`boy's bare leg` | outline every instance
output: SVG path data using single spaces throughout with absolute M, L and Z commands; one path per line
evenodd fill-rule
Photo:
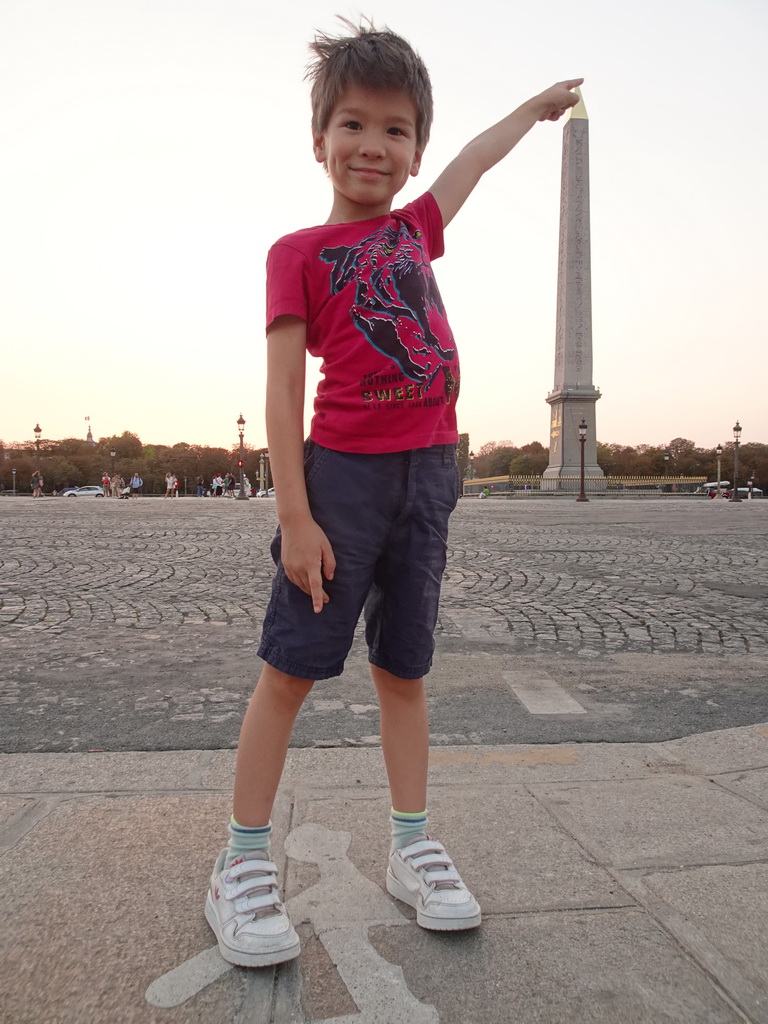
M 426 809 L 429 742 L 428 715 L 423 678 L 414 680 L 397 677 L 371 664 L 371 672 L 380 702 L 380 725 L 383 751 L 391 794 L 392 806 L 401 812 L 418 814 Z
M 234 792 L 233 815 L 239 825 L 253 828 L 266 826 L 269 822 L 296 716 L 313 685 L 313 681 L 288 675 L 265 664 L 242 723 L 237 754 Z

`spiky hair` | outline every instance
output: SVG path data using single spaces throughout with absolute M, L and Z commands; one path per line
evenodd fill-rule
M 314 55 L 307 67 L 306 77 L 311 81 L 312 135 L 319 136 L 326 130 L 333 109 L 345 89 L 354 86 L 375 90 L 401 89 L 413 99 L 417 113 L 417 143 L 422 150 L 428 142 L 433 116 L 432 90 L 428 71 L 423 61 L 405 39 L 386 28 L 378 31 L 370 20 L 356 24 L 344 18 L 338 18 L 350 34 L 338 36 L 318 32 L 309 48 Z

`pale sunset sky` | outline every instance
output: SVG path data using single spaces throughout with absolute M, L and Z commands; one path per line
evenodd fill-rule
M 331 208 L 330 185 L 312 155 L 305 65 L 314 29 L 336 31 L 335 15 L 367 15 L 408 37 L 431 69 L 437 115 L 421 170 L 397 199 L 399 206 L 425 191 L 463 144 L 529 97 L 558 80 L 584 75 L 583 95 L 590 118 L 594 382 L 604 394 L 597 406 L 597 440 L 635 445 L 687 437 L 703 448 L 730 441 L 737 417 L 743 426 L 742 442 L 768 442 L 768 404 L 763 387 L 768 369 L 768 140 L 763 99 L 768 35 L 766 0 L 551 0 L 546 5 L 495 0 L 374 0 L 361 9 L 317 0 L 5 0 L 0 7 L 0 366 L 0 437 L 5 443 L 31 440 L 38 421 L 44 438 L 85 437 L 88 415 L 96 438 L 132 430 L 146 443 L 233 445 L 242 411 L 248 444 L 264 445 L 264 265 L 269 244 L 286 232 L 325 221 Z M 446 254 L 434 267 L 463 362 L 459 422 L 476 451 L 487 440 L 548 443 L 549 409 L 544 400 L 553 383 L 562 122 L 537 125 L 508 158 L 488 174 L 446 232 Z

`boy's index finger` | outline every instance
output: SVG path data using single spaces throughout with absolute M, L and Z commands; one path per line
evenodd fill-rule
M 315 613 L 321 612 L 324 604 L 324 594 L 320 566 L 315 567 L 308 572 L 308 583 L 310 590 L 310 595 Z

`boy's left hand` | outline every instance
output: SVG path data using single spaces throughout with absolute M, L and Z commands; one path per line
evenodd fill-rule
M 572 91 L 583 83 L 584 78 L 559 82 L 543 92 L 536 97 L 536 103 L 542 108 L 538 120 L 543 121 L 556 121 L 579 102 L 579 96 Z

